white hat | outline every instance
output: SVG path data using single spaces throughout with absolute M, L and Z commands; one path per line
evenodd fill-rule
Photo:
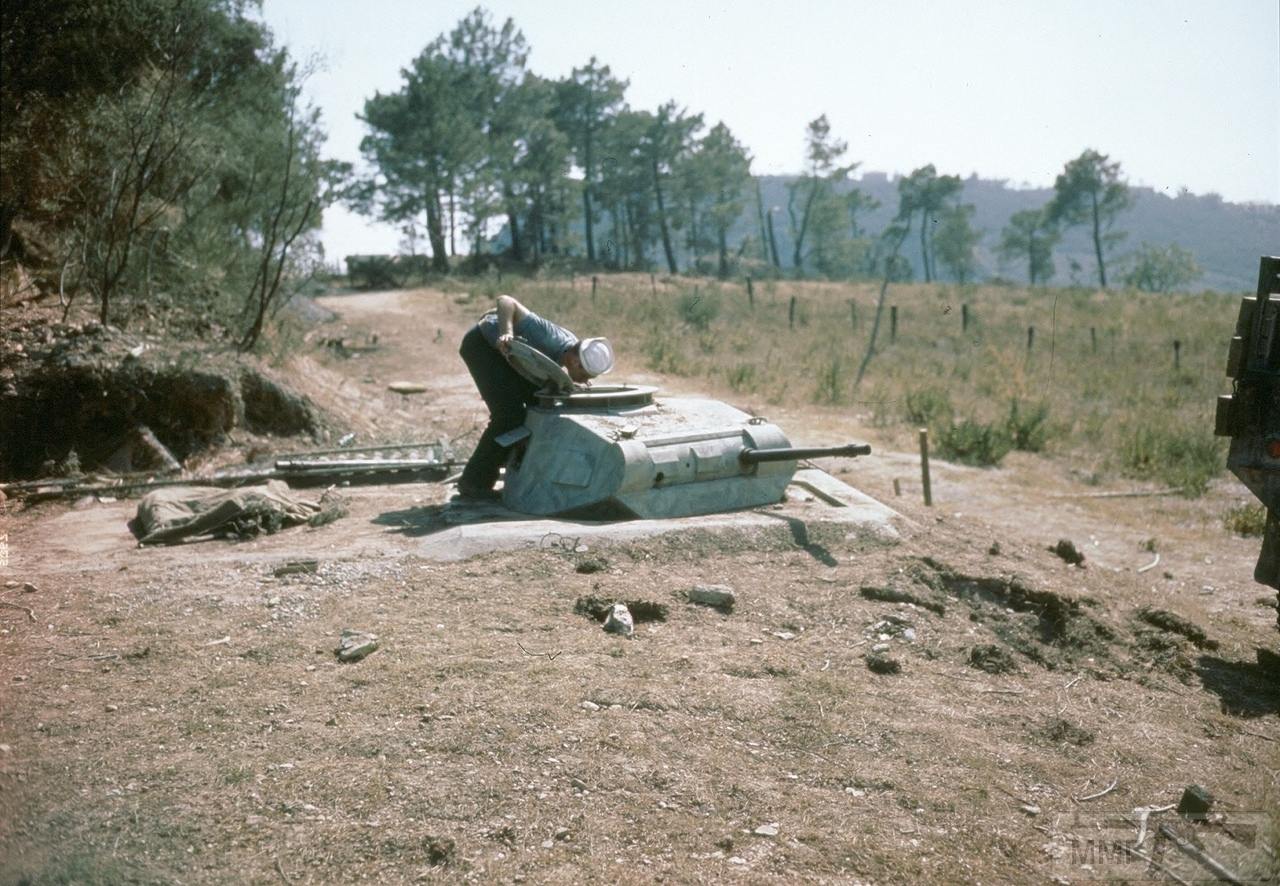
M 584 339 L 580 342 L 578 352 L 580 361 L 585 372 L 592 377 L 608 373 L 614 367 L 614 356 L 612 348 L 608 340 L 602 337 Z

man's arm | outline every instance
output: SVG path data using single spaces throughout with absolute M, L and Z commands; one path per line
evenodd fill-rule
M 497 302 L 498 336 L 498 349 L 505 354 L 509 352 L 509 344 L 514 335 L 513 330 L 513 325 L 528 315 L 529 311 L 513 297 L 503 294 L 498 297 Z

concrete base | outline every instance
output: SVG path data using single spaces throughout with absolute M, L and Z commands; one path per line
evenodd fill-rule
M 894 542 L 899 536 L 895 524 L 910 522 L 889 507 L 818 469 L 797 470 L 784 503 L 748 510 L 674 519 L 598 522 L 526 517 L 494 504 L 451 503 L 444 520 L 453 525 L 423 538 L 416 550 L 419 555 L 439 561 L 459 560 L 497 550 L 550 548 L 571 551 L 584 545 L 590 547 L 695 530 L 731 533 L 778 529 L 781 520 L 847 525 L 849 535 Z

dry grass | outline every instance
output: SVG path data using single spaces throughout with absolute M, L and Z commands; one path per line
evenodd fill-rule
M 756 280 L 754 308 L 742 282 L 620 274 L 601 276 L 594 300 L 590 279 L 492 279 L 468 290 L 480 300 L 506 290 L 575 329 L 612 335 L 626 364 L 707 381 L 763 406 L 802 401 L 849 408 L 889 430 L 894 443 L 906 449 L 920 419 L 912 402 L 943 391 L 951 407 L 932 424 L 942 434 L 953 420 L 987 428 L 1013 442 L 1011 412 L 1046 414 L 1039 445 L 1095 474 L 1150 479 L 1198 494 L 1225 466 L 1225 444 L 1211 435 L 1215 397 L 1227 388 L 1223 367 L 1240 295 L 1158 295 L 1134 292 L 906 284 L 890 287 L 888 305 L 898 307 L 898 335 L 890 339 L 890 311 L 886 306 L 870 371 L 858 389 L 852 384 L 869 339 L 877 289 L 876 285 Z M 1174 368 L 1173 340 L 1180 341 L 1179 368 Z M 962 332 L 962 306 L 968 306 L 969 328 Z M 790 326 L 791 298 L 796 300 L 795 327 Z M 1035 328 L 1032 350 L 1027 348 L 1029 326 Z

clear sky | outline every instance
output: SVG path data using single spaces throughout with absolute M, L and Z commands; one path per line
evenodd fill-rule
M 651 109 L 672 98 L 711 123 L 723 120 L 753 154 L 755 173 L 799 172 L 806 123 L 824 112 L 862 170 L 904 173 L 931 162 L 943 173 L 1006 179 L 1013 185 L 1050 186 L 1065 162 L 1091 146 L 1119 160 L 1131 183 L 1169 191 L 1216 192 L 1231 201 L 1280 202 L 1280 0 L 824 0 L 705 2 L 701 0 L 497 0 L 484 5 L 497 22 L 511 16 L 531 46 L 528 67 L 546 77 L 561 77 L 594 55 L 631 83 L 627 95 L 631 107 Z M 367 0 L 322 4 L 309 0 L 263 0 L 263 18 L 294 56 L 319 62 L 306 91 L 324 115 L 330 156 L 357 162 L 363 127 L 355 118 L 367 96 L 400 88 L 402 67 L 477 5 L 473 0 Z M 330 261 L 351 253 L 394 252 L 399 238 L 394 230 L 335 207 L 327 212 L 323 238 Z

